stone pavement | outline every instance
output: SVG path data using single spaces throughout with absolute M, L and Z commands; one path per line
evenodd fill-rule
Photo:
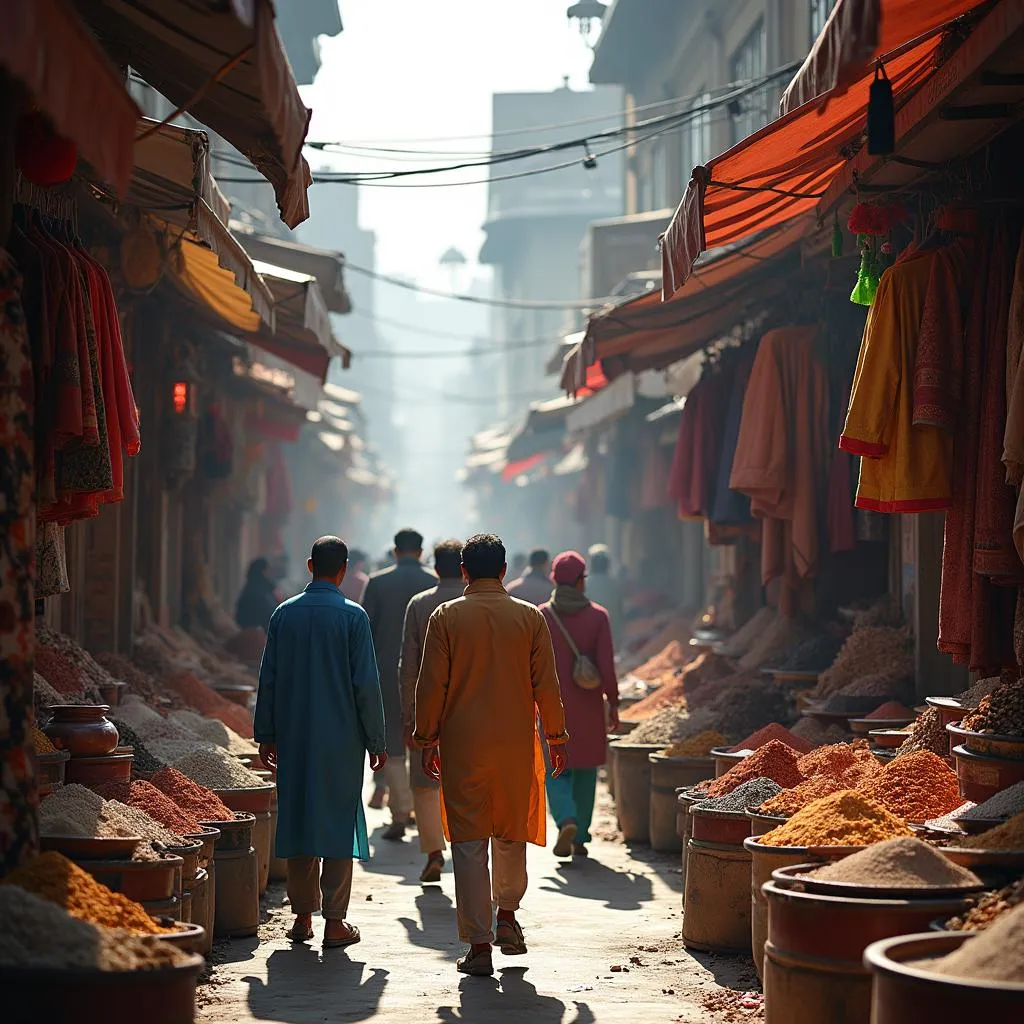
M 455 961 L 462 951 L 456 931 L 453 881 L 449 863 L 440 886 L 421 887 L 416 880 L 423 861 L 414 832 L 400 845 L 379 840 L 387 813 L 367 811 L 375 859 L 356 868 L 350 919 L 362 929 L 363 942 L 346 950 L 321 949 L 323 920 L 315 919 L 316 942 L 296 947 L 285 938 L 291 919 L 282 886 L 273 886 L 266 896 L 260 938 L 218 943 L 209 979 L 200 986 L 198 1019 L 204 1024 L 265 1021 L 299 1024 L 366 1021 L 457 1024 L 618 1024 L 622 1022 L 710 1024 L 761 1019 L 760 1011 L 741 1008 L 740 993 L 757 986 L 751 959 L 687 954 L 679 940 L 681 923 L 678 856 L 660 856 L 643 847 L 631 850 L 612 838 L 595 840 L 589 861 L 559 862 L 546 850 L 530 847 L 530 888 L 520 916 L 531 953 L 508 959 L 496 951 L 494 979 L 466 978 L 456 973 Z M 613 836 L 608 797 L 601 793 L 597 834 Z

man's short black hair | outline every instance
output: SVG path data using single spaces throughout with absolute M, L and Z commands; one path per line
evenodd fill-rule
M 606 551 L 597 551 L 590 555 L 590 567 L 593 572 L 600 573 L 608 573 L 610 569 L 610 558 Z
M 439 578 L 446 579 L 459 578 L 463 545 L 461 541 L 453 538 L 443 541 L 436 545 L 433 552 L 435 569 Z
M 423 550 L 424 537 L 416 530 L 409 528 L 405 528 L 398 531 L 394 538 L 394 545 L 395 551 L 399 554 L 414 555 Z
M 347 545 L 341 538 L 329 535 L 318 538 L 312 546 L 310 558 L 313 564 L 312 572 L 315 578 L 334 578 L 347 566 L 349 554 Z
M 506 551 L 502 540 L 494 534 L 478 534 L 469 538 L 462 550 L 462 563 L 471 582 L 480 579 L 498 579 L 506 563 Z
M 531 568 L 538 569 L 543 569 L 549 564 L 551 560 L 549 551 L 542 549 L 534 549 L 529 556 L 529 564 Z

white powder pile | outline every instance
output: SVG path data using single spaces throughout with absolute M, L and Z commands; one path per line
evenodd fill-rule
M 229 747 L 229 738 L 227 730 L 223 723 L 216 719 L 207 718 L 190 710 L 181 710 L 170 713 L 168 720 L 182 726 L 198 738 L 225 748 Z
M 234 756 L 219 748 L 212 750 L 200 750 L 184 757 L 174 763 L 173 767 L 198 784 L 214 790 L 260 787 L 265 785 L 264 780 L 246 767 Z

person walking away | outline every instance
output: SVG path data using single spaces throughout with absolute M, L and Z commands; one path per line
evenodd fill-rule
M 557 776 L 552 772 L 547 779 L 547 793 L 552 815 L 559 830 L 553 853 L 558 857 L 586 856 L 596 792 L 598 768 L 607 762 L 607 732 L 618 728 L 618 689 L 615 671 L 610 621 L 607 611 L 586 596 L 587 564 L 580 553 L 569 551 L 556 556 L 553 565 L 554 592 L 550 601 L 540 607 L 550 629 L 567 729 L 570 737 L 566 751 L 570 768 Z
M 454 539 L 439 543 L 434 550 L 434 567 L 438 577 L 438 586 L 414 596 L 406 608 L 399 672 L 406 746 L 411 748 L 415 722 L 415 690 L 429 618 L 435 609 L 444 603 L 462 596 L 464 587 L 461 571 L 462 542 Z M 428 858 L 420 877 L 421 884 L 437 884 L 440 880 L 444 865 L 444 839 L 441 815 L 439 783 L 424 772 L 418 752 L 410 757 L 409 776 L 421 851 Z
M 608 546 L 601 544 L 595 544 L 590 547 L 587 554 L 588 568 L 586 591 L 591 601 L 603 607 L 608 614 L 610 622 L 614 650 L 618 648 L 623 639 L 624 619 L 624 606 L 622 588 L 619 582 L 611 573 L 611 560 Z
M 537 715 L 549 746 L 553 775 L 564 772 L 566 732 L 550 636 L 543 616 L 536 607 L 511 597 L 501 584 L 506 573 L 506 552 L 498 536 L 482 533 L 469 539 L 462 551 L 462 575 L 467 584 L 464 596 L 438 606 L 429 619 L 415 697 L 415 745 L 422 749 L 424 771 L 441 782 L 442 813 L 452 849 L 459 935 L 471 948 L 457 964 L 459 972 L 476 976 L 493 974 L 492 943 L 508 956 L 528 952 L 516 915 L 527 888 L 526 843 L 545 845 L 544 761 L 537 729 Z M 497 907 L 497 928 L 494 924 L 492 898 Z
M 420 565 L 424 537 L 414 529 L 402 529 L 394 537 L 394 564 L 371 575 L 365 589 L 362 602 L 370 623 L 380 676 L 387 728 L 389 761 L 379 780 L 387 787 L 392 820 L 382 837 L 391 841 L 400 841 L 404 836 L 413 807 L 413 797 L 409 784 L 398 671 L 406 609 L 412 597 L 437 585 L 436 577 Z
M 357 603 L 361 603 L 364 591 L 369 578 L 365 570 L 367 562 L 367 555 L 362 550 L 353 548 L 349 554 L 349 566 L 341 586 L 341 592 L 347 598 Z
M 274 583 L 270 575 L 270 564 L 266 558 L 259 557 L 252 561 L 247 569 L 246 580 L 237 600 L 235 620 L 241 629 L 251 629 L 258 628 L 266 632 L 273 614 L 278 604 L 274 595 Z
M 550 599 L 553 587 L 550 577 L 551 563 L 549 552 L 543 549 L 535 549 L 529 555 L 529 569 L 523 576 L 508 585 L 507 592 L 517 598 L 538 606 Z
M 510 583 L 518 579 L 524 574 L 528 567 L 528 558 L 525 553 L 519 552 L 513 555 L 510 567 L 509 574 Z
M 295 918 L 289 937 L 298 942 L 313 939 L 312 914 L 320 908 L 326 921 L 323 944 L 327 947 L 349 946 L 361 940 L 358 928 L 347 922 L 352 883 L 353 858 L 369 859 L 369 846 L 361 799 L 364 754 L 369 754 L 370 769 L 378 772 L 387 761 L 384 713 L 369 624 L 363 610 L 340 595 L 349 553 L 343 540 L 326 535 L 314 542 L 307 566 L 313 578 L 302 593 L 282 603 L 273 614 L 261 666 L 253 729 L 262 761 L 276 775 L 278 798 L 276 854 L 287 859 L 287 891 Z

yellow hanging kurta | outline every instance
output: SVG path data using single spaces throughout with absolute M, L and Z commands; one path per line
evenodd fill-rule
M 550 634 L 542 613 L 536 607 L 510 597 L 498 580 L 478 580 L 468 586 L 464 596 L 441 606 L 430 616 L 416 690 L 416 728 L 413 741 L 420 747 L 440 746 L 442 808 L 446 836 L 453 842 L 495 838 L 546 844 L 545 766 L 536 726 L 538 712 L 548 742 L 564 742 L 567 736 Z
M 917 346 L 935 253 L 915 253 L 883 273 L 865 326 L 845 425 L 839 447 L 862 457 L 856 504 L 859 508 L 888 513 L 915 513 L 942 510 L 951 506 L 952 435 L 937 427 L 913 423 L 915 362 Z

